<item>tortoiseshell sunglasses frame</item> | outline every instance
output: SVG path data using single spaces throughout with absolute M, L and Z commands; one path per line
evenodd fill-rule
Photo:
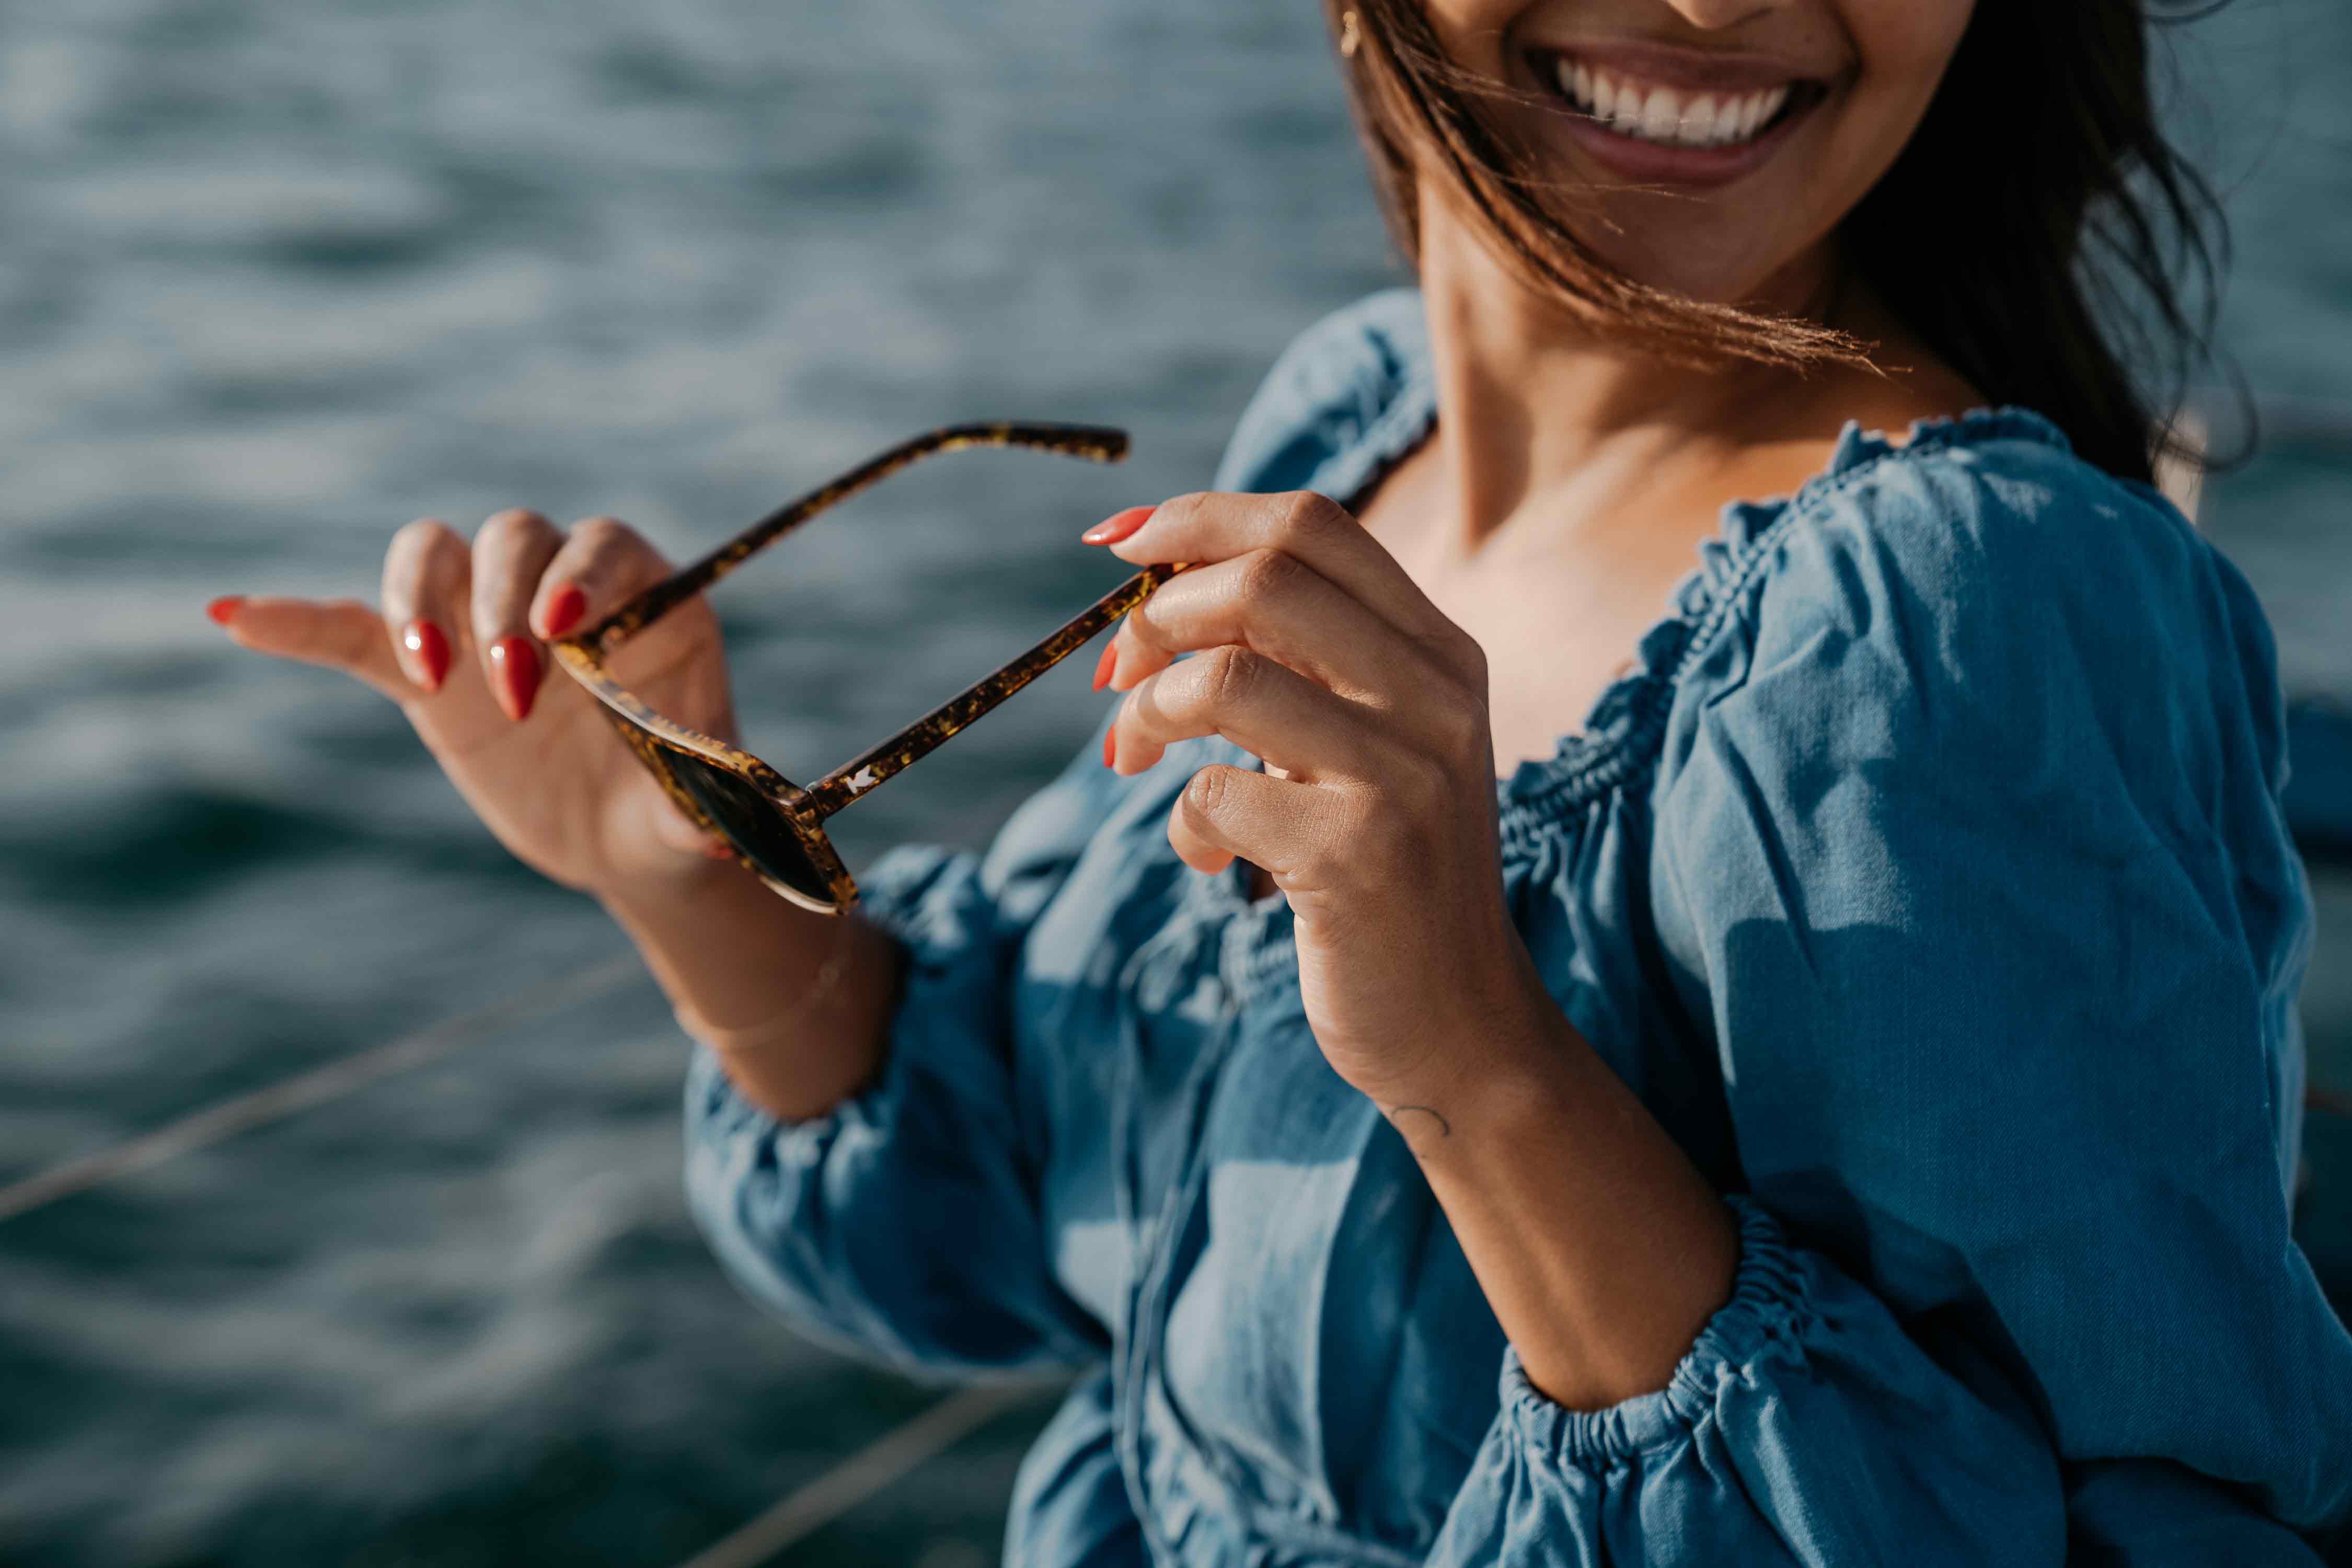
M 679 809 L 704 829 L 728 841 L 738 862 L 793 904 L 824 914 L 845 914 L 857 900 L 856 886 L 821 825 L 1028 684 L 1145 599 L 1185 565 L 1154 565 L 1140 572 L 1016 658 L 894 735 L 803 787 L 748 752 L 658 714 L 609 674 L 604 661 L 630 639 L 814 516 L 933 454 L 976 447 L 1026 448 L 1108 463 L 1125 458 L 1129 436 L 1117 428 L 1062 424 L 996 422 L 945 426 L 905 441 L 762 518 L 730 541 L 576 633 L 550 642 L 560 665 L 598 700 L 605 715 Z M 830 901 L 820 900 L 772 877 L 687 790 L 665 758 L 668 748 L 688 753 L 741 780 L 765 799 L 830 889 Z

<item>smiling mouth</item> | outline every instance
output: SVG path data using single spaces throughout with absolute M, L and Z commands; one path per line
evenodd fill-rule
M 1801 79 L 1739 91 L 1675 87 L 1643 79 L 1562 52 L 1531 58 L 1535 73 L 1573 109 L 1620 137 L 1664 147 L 1688 149 L 1730 149 L 1751 143 L 1821 100 L 1827 90 L 1818 83 Z

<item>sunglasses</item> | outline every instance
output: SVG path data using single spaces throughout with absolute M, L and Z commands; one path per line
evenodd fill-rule
M 610 675 L 604 661 L 630 639 L 817 514 L 933 454 L 981 447 L 1031 449 L 1102 462 L 1123 460 L 1129 447 L 1126 432 L 1108 427 L 1038 423 L 994 423 L 945 426 L 900 444 L 762 518 L 724 545 L 638 595 L 583 631 L 550 643 L 561 666 L 599 700 L 601 710 L 677 806 L 704 830 L 728 841 L 735 858 L 791 902 L 822 913 L 843 914 L 857 900 L 856 883 L 824 831 L 824 823 L 1051 668 L 1185 567 L 1162 564 L 1146 568 L 1025 652 L 889 738 L 807 785 L 795 784 L 757 756 L 659 715 Z

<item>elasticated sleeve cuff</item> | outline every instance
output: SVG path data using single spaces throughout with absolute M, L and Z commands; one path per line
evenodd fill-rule
M 1573 1410 L 1549 1400 L 1528 1381 L 1515 1349 L 1507 1351 L 1500 1382 L 1505 1415 L 1517 1436 L 1543 1463 L 1601 1468 L 1688 1438 L 1694 1428 L 1712 1416 L 1730 1383 L 1752 1384 L 1771 1363 L 1797 1362 L 1811 1315 L 1804 1276 L 1780 1226 L 1768 1212 L 1743 1195 L 1728 1199 L 1738 1222 L 1740 1252 L 1731 1299 L 1709 1319 L 1664 1388 L 1599 1410 Z
M 1536 1568 L 1563 1561 L 1822 1564 L 1925 1560 L 2057 1564 L 2066 1556 L 2065 1494 L 2053 1450 L 2030 1413 L 2013 1395 L 1940 1364 L 1916 1342 L 1885 1303 L 1748 1196 L 1732 1196 L 1741 1248 L 1730 1299 L 1708 1320 L 1663 1388 L 1596 1411 L 1570 1410 L 1537 1391 L 1509 1351 L 1501 1370 L 1501 1407 L 1428 1560 L 1433 1568 Z

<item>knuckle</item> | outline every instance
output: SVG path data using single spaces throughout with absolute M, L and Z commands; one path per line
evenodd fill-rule
M 400 554 L 413 554 L 422 557 L 454 545 L 462 545 L 462 542 L 452 529 L 440 519 L 428 517 L 415 520 L 404 525 L 394 533 L 390 546 L 391 552 Z
M 1482 696 L 1486 690 L 1488 678 L 1488 661 L 1484 645 L 1465 629 L 1455 626 L 1453 629 L 1450 652 L 1454 655 L 1454 661 Z
M 1125 640 L 1131 647 L 1164 650 L 1170 647 L 1171 631 L 1161 623 L 1176 614 L 1178 607 L 1171 596 L 1175 584 L 1171 584 L 1126 613 L 1115 626 L 1111 640 L 1116 643 Z
M 468 553 L 466 542 L 439 519 L 426 518 L 414 521 L 395 531 L 382 560 L 378 587 L 379 596 L 387 613 L 397 607 L 407 613 L 446 594 L 451 584 L 462 582 L 467 570 Z
M 1344 831 L 1337 838 L 1349 847 L 1346 858 L 1356 864 L 1363 873 L 1376 879 L 1398 874 L 1419 862 L 1420 825 L 1427 820 L 1431 805 L 1443 796 L 1444 787 L 1433 770 L 1409 769 L 1383 790 L 1365 792 L 1358 797 Z M 1412 798 L 1426 791 L 1426 798 Z
M 1443 681 L 1462 686 L 1467 693 L 1483 702 L 1487 688 L 1486 657 L 1482 644 L 1458 626 L 1449 623 L 1441 630 L 1418 632 L 1411 638 L 1422 658 L 1433 667 L 1432 673 Z
M 477 535 L 478 544 L 500 544 L 521 539 L 543 531 L 551 531 L 552 525 L 542 514 L 526 508 L 509 508 L 492 514 Z
M 1171 497 L 1161 502 L 1154 509 L 1150 521 L 1152 532 L 1164 538 L 1176 539 L 1185 538 L 1197 527 L 1203 506 L 1211 498 L 1213 492 L 1194 491 Z
M 1277 517 L 1278 526 L 1284 536 L 1297 538 L 1308 537 L 1330 527 L 1339 510 L 1329 499 L 1313 491 L 1300 490 L 1283 495 Z
M 1251 552 L 1245 562 L 1240 583 L 1241 596 L 1246 600 L 1275 600 L 1295 591 L 1303 568 L 1297 557 L 1279 548 L 1266 547 Z
M 575 523 L 569 540 L 558 552 L 563 574 L 595 590 L 626 594 L 668 574 L 674 568 L 661 551 L 630 524 L 609 515 L 596 514 Z
M 1221 645 L 1202 657 L 1203 669 L 1202 679 L 1204 697 L 1215 709 L 1231 710 L 1245 701 L 1261 679 L 1264 666 L 1257 657 L 1238 645 Z
M 1480 749 L 1485 740 L 1486 726 L 1477 705 L 1467 701 L 1451 701 L 1439 704 L 1436 724 L 1438 736 L 1447 756 L 1467 759 Z
M 1201 816 L 1213 818 L 1220 813 L 1230 795 L 1231 787 L 1230 770 L 1221 764 L 1202 768 L 1194 773 L 1184 787 L 1184 799 L 1188 809 Z
M 635 531 L 625 522 L 610 515 L 597 514 L 582 520 L 572 527 L 572 538 L 599 553 L 633 546 L 640 542 Z

